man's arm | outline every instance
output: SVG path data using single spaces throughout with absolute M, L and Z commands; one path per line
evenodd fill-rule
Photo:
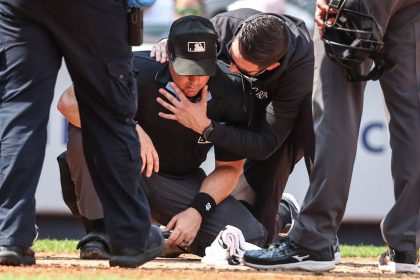
M 238 128 L 224 124 L 215 124 L 214 129 L 207 138 L 207 140 L 233 153 L 243 157 L 259 160 L 263 160 L 269 157 L 277 148 L 281 146 L 292 130 L 295 124 L 304 97 L 310 95 L 312 86 L 312 79 L 310 79 L 310 85 L 306 87 L 302 86 L 299 90 L 295 90 L 288 96 L 293 96 L 291 100 L 274 100 L 267 106 L 265 115 L 258 129 L 253 131 Z M 162 118 L 174 120 L 200 134 L 208 127 L 211 121 L 206 115 L 207 105 L 206 101 L 207 95 L 207 88 L 203 89 L 202 94 L 202 99 L 196 103 L 191 103 L 174 83 L 171 87 L 176 91 L 179 101 L 164 89 L 160 89 L 160 93 L 169 101 L 169 103 L 158 97 L 156 101 L 168 110 L 173 114 L 158 113 Z M 281 116 L 280 111 L 286 111 L 280 107 L 283 103 L 290 107 L 288 110 L 289 117 Z M 307 71 L 312 71 L 314 64 L 308 64 Z
M 145 176 L 150 177 L 153 171 L 158 172 L 159 170 L 159 159 L 158 154 L 154 146 L 152 141 L 146 132 L 137 123 L 136 128 L 141 144 L 141 153 L 142 163 L 141 172 L 143 172 L 145 168 L 146 170 Z M 79 109 L 73 85 L 65 90 L 59 100 L 57 107 L 58 109 L 69 122 L 75 126 L 81 128 L 81 122 L 79 113 Z
M 208 194 L 215 200 L 216 204 L 220 203 L 230 195 L 237 183 L 240 175 L 243 170 L 244 160 L 228 162 L 216 161 L 216 165 L 215 170 L 206 177 L 202 183 L 200 191 Z M 202 222 L 202 215 L 195 209 L 190 207 L 173 217 L 167 225 L 165 231 L 173 230 L 173 231 L 167 242 L 183 247 L 189 246 L 194 240 Z M 183 241 L 189 241 L 187 243 Z

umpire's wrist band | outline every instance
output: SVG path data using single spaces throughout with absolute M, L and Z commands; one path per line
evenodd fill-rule
M 189 206 L 195 209 L 199 212 L 203 219 L 203 220 L 209 216 L 214 212 L 216 207 L 216 203 L 214 199 L 208 194 L 203 192 L 198 192 L 194 199 Z

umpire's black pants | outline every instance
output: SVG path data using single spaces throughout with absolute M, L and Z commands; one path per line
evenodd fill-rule
M 100 1 L 78 0 L 0 0 L 0 245 L 30 246 L 33 241 L 35 217 L 35 193 L 44 157 L 47 133 L 47 124 L 58 70 L 64 57 L 75 87 L 83 129 L 83 141 L 86 160 L 98 194 L 105 210 L 105 224 L 111 238 L 113 247 L 143 247 L 150 228 L 150 209 L 138 181 L 140 161 L 139 142 L 132 119 L 137 109 L 135 78 L 133 74 L 131 50 L 127 42 L 127 15 L 123 0 L 104 0 Z
M 76 216 L 80 215 L 89 220 L 102 218 L 102 206 L 93 187 L 81 150 L 82 146 L 79 128 L 69 125 L 68 154 L 63 153 L 58 157 L 61 174 L 63 197 L 65 202 Z M 152 211 L 152 217 L 159 223 L 165 225 L 176 215 L 188 208 L 191 202 L 199 191 L 202 183 L 206 176 L 200 167 L 183 176 L 173 176 L 155 172 L 150 178 L 142 174 L 140 178 L 141 184 L 149 200 Z M 246 241 L 260 246 L 264 245 L 267 237 L 265 228 L 244 205 L 233 197 L 229 196 L 218 205 L 214 213 L 203 221 L 194 241 L 187 251 L 204 257 L 206 247 L 210 246 L 221 230 L 227 225 L 235 226 L 241 230 Z

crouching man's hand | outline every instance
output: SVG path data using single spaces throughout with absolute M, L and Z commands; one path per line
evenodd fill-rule
M 165 231 L 173 230 L 173 231 L 167 241 L 168 243 L 172 243 L 179 246 L 183 248 L 190 246 L 194 240 L 201 225 L 202 219 L 201 215 L 195 208 L 189 208 L 174 216 L 166 226 Z

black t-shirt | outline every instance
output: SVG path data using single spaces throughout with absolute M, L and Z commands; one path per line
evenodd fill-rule
M 248 158 L 263 159 L 272 154 L 286 139 L 294 127 L 301 112 L 304 99 L 311 96 L 312 90 L 314 63 L 313 44 L 304 22 L 294 17 L 283 15 L 277 15 L 288 27 L 289 46 L 286 53 L 280 60 L 280 67 L 264 73 L 257 79 L 244 79 L 244 85 L 253 102 L 251 102 L 255 123 L 259 130 L 252 132 L 218 124 L 209 139 L 214 143 Z M 211 19 L 219 36 L 218 59 L 230 64 L 227 47 L 243 23 L 253 17 L 262 13 L 252 9 L 239 9 L 217 15 Z
M 149 57 L 149 52 L 134 52 L 134 66 L 138 73 L 137 83 L 138 89 L 138 112 L 136 118 L 139 124 L 151 138 L 159 156 L 161 173 L 172 175 L 185 175 L 197 169 L 206 158 L 208 151 L 214 145 L 210 143 L 198 143 L 200 135 L 192 130 L 181 125 L 176 121 L 164 119 L 158 116 L 158 112 L 171 113 L 156 102 L 156 97 L 165 98 L 158 92 L 159 88 L 166 88 L 171 79 L 167 63 L 162 65 Z M 216 75 L 210 78 L 208 85 L 209 93 L 207 114 L 213 121 L 244 128 L 248 126 L 250 117 L 242 88 L 242 83 L 238 76 L 228 73 L 226 65 L 219 64 Z M 222 148 L 215 147 L 215 154 L 216 160 L 225 161 L 233 161 L 241 159 L 241 157 L 230 153 Z

